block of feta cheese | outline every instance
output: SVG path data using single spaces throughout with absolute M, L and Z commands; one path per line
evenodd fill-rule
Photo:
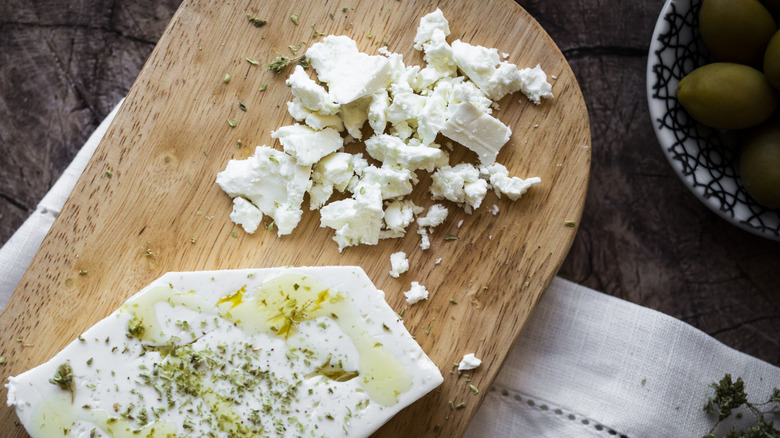
M 285 153 L 266 146 L 258 146 L 252 156 L 244 160 L 230 160 L 225 169 L 217 175 L 216 182 L 230 197 L 240 196 L 249 200 L 264 214 L 273 218 L 278 229 L 279 236 L 291 233 L 302 217 L 301 206 L 304 194 L 310 187 L 311 166 L 298 165 L 293 157 Z
M 323 437 L 368 437 L 392 416 L 442 383 L 441 373 L 415 341 L 360 267 L 339 267 L 277 268 L 224 271 L 172 272 L 160 277 L 128 300 L 119 309 L 82 334 L 48 362 L 8 380 L 8 405 L 14 407 L 22 425 L 33 438 L 214 436 Z
M 306 52 L 306 56 L 317 73 L 319 81 L 327 84 L 330 95 L 338 104 L 342 105 L 350 103 L 362 97 L 370 96 L 387 87 L 389 83 L 391 71 L 388 59 L 383 56 L 373 56 L 359 51 L 356 42 L 347 36 L 341 36 L 329 35 L 311 46 Z

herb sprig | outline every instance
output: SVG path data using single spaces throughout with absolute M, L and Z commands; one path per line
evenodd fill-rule
M 703 438 L 715 438 L 714 432 L 721 423 L 732 416 L 733 411 L 744 406 L 756 416 L 756 423 L 744 430 L 739 431 L 733 426 L 724 438 L 780 438 L 780 429 L 775 429 L 773 422 L 766 419 L 766 414 L 780 415 L 780 389 L 774 387 L 772 393 L 766 402 L 754 404 L 748 401 L 744 383 L 740 376 L 734 382 L 731 375 L 727 373 L 719 382 L 711 385 L 715 390 L 715 395 L 710 397 L 702 409 L 709 415 L 718 415 L 718 420 Z M 742 413 L 738 413 L 734 416 L 738 419 L 742 417 Z M 769 408 L 763 411 L 764 406 Z

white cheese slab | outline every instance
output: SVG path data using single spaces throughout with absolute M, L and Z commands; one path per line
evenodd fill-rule
M 370 435 L 392 416 L 439 385 L 443 380 L 440 372 L 415 341 L 360 267 L 303 267 L 167 273 L 128 300 L 121 308 L 95 325 L 49 361 L 8 381 L 8 404 L 13 407 L 31 437 L 164 437 L 171 433 L 177 436 L 269 436 L 362 437 Z M 56 385 L 57 376 L 73 376 Z

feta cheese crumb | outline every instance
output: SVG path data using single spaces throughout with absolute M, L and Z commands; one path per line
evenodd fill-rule
M 495 216 L 496 215 L 499 213 L 499 206 L 494 204 L 491 208 L 490 210 L 491 214 Z
M 458 365 L 458 371 L 471 370 L 475 369 L 481 365 L 482 361 L 476 357 L 474 353 L 469 353 L 464 356 Z
M 273 218 L 277 227 L 279 236 L 290 234 L 300 221 L 302 214 L 301 206 L 304 194 L 310 187 L 311 166 L 299 166 L 293 157 L 285 153 L 266 146 L 258 146 L 252 156 L 244 160 L 230 160 L 225 169 L 217 175 L 216 182 L 230 197 L 240 196 L 249 200 L 264 214 Z
M 411 282 L 411 287 L 409 291 L 403 292 L 406 297 L 406 302 L 411 305 L 412 305 L 422 300 L 428 300 L 428 290 L 422 285 L 416 281 Z
M 444 16 L 441 10 L 438 8 L 433 12 L 429 13 L 421 18 L 414 40 L 414 48 L 417 50 L 422 50 L 425 43 L 429 42 L 434 31 L 439 30 L 443 32 L 446 37 L 450 32 L 448 21 Z
M 391 199 L 405 196 L 411 193 L 413 189 L 412 184 L 412 172 L 408 169 L 389 166 L 384 165 L 380 168 L 370 165 L 363 170 L 363 176 L 357 187 L 358 191 L 362 184 L 375 184 L 379 185 L 383 199 Z
M 439 265 L 442 261 L 442 258 L 440 257 L 435 260 L 435 265 Z
M 317 73 L 318 79 L 328 85 L 330 96 L 339 104 L 344 105 L 366 96 L 370 96 L 385 88 L 389 85 L 391 71 L 388 59 L 382 56 L 371 56 L 358 50 L 356 42 L 347 36 L 342 36 L 329 35 L 311 46 L 306 52 L 306 56 Z
M 346 247 L 361 244 L 374 245 L 378 243 L 384 215 L 382 208 L 382 201 L 381 190 L 378 184 L 367 184 L 362 186 L 362 190 L 356 191 L 351 198 L 333 202 L 322 207 L 320 211 L 321 218 L 319 226 L 334 228 L 336 232 L 333 239 L 339 244 L 339 253 Z
M 294 124 L 295 125 L 284 126 L 271 133 L 271 137 L 279 140 L 283 147 L 285 152 L 294 157 L 298 165 L 302 165 L 306 166 L 315 164 L 321 159 L 343 147 L 343 141 L 338 131 L 332 128 L 327 128 L 318 132 L 306 125 Z
M 339 114 L 348 133 L 353 139 L 358 141 L 362 139 L 362 128 L 364 124 L 368 119 L 368 109 L 371 102 L 371 98 L 363 98 L 342 106 Z M 349 141 L 344 142 L 349 143 Z
M 395 237 L 400 237 L 404 235 L 408 226 L 414 219 L 414 215 L 417 208 L 412 201 L 406 200 L 396 200 L 387 205 L 384 215 L 385 228 L 389 234 Z
M 507 168 L 499 163 L 494 163 L 488 166 L 484 166 L 480 168 L 480 172 L 483 177 L 488 179 L 497 196 L 505 195 L 513 201 L 518 199 L 532 186 L 541 182 L 541 178 L 535 177 L 529 178 L 524 180 L 518 177 L 509 177 Z
M 462 163 L 453 167 L 449 166 L 445 166 L 436 170 L 432 177 L 432 182 L 430 191 L 435 200 L 446 199 L 461 205 L 469 214 L 472 208 L 475 209 L 479 207 L 487 192 L 487 182 L 479 177 L 479 169 L 468 163 Z
M 250 234 L 254 233 L 262 220 L 263 214 L 261 211 L 250 202 L 240 196 L 233 199 L 233 209 L 230 215 L 230 219 L 235 223 L 242 226 L 245 231 Z
M 391 269 L 389 273 L 392 277 L 397 278 L 402 274 L 408 271 L 409 267 L 409 262 L 406 256 L 406 253 L 401 251 L 391 254 L 390 259 L 391 265 Z
M 313 112 L 319 112 L 323 115 L 332 115 L 339 111 L 339 105 L 332 101 L 330 96 L 327 91 L 308 76 L 305 71 L 300 65 L 296 65 L 294 70 L 285 83 L 291 88 L 292 95 L 301 100 L 302 106 Z
M 469 102 L 457 104 L 455 110 L 441 129 L 441 133 L 445 136 L 460 143 L 477 154 L 481 164 L 488 165 L 494 162 L 501 148 L 508 142 L 512 132 L 510 128 L 502 123 L 497 119 L 485 113 Z
M 435 227 L 439 225 L 444 222 L 448 214 L 448 209 L 440 204 L 433 204 L 429 209 L 426 217 L 422 217 L 417 219 L 418 226 L 423 227 Z
M 430 240 L 427 229 L 423 227 L 419 227 L 417 231 L 417 234 L 421 236 L 421 240 L 420 245 L 421 250 L 428 250 L 430 247 Z
M 371 136 L 365 143 L 368 154 L 373 158 L 390 165 L 396 165 L 412 171 L 420 169 L 425 169 L 432 172 L 437 165 L 442 164 L 442 160 L 447 158 L 445 153 L 440 149 L 432 146 L 414 145 L 404 143 L 404 141 L 391 135 L 385 134 Z
M 532 69 L 527 68 L 520 71 L 521 81 L 521 90 L 528 98 L 530 100 L 537 105 L 541 103 L 541 98 L 551 98 L 553 97 L 551 84 L 547 82 L 546 73 L 541 69 L 540 65 L 538 65 Z
M 310 209 L 319 209 L 327 202 L 335 189 L 341 192 L 345 191 L 354 174 L 354 164 L 356 159 L 362 159 L 361 154 L 354 155 L 343 152 L 335 152 L 323 158 L 314 166 L 311 177 L 312 181 L 312 185 L 309 190 L 310 200 Z

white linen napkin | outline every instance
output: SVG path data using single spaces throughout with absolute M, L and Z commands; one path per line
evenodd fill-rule
M 507 358 L 494 384 L 466 434 L 467 438 L 496 437 L 630 437 L 701 437 L 709 431 L 715 420 L 704 413 L 703 405 L 713 393 L 710 384 L 720 380 L 726 372 L 743 378 L 751 402 L 766 401 L 774 387 L 780 387 L 780 368 L 729 348 L 702 332 L 672 317 L 592 290 L 557 277 L 541 299 Z M 32 215 L 0 250 L 0 309 L 5 306 L 116 113 L 120 103 L 96 130 Z M 742 424 L 754 419 L 750 413 L 744 415 Z M 728 423 L 718 430 L 725 430 L 735 423 Z

